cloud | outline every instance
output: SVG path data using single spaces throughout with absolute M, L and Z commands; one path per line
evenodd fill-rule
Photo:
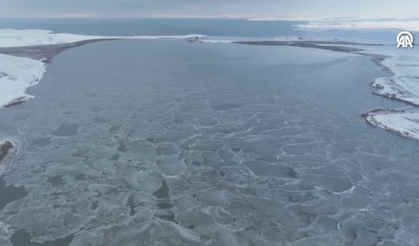
M 220 16 L 246 18 L 271 18 L 294 19 L 320 19 L 344 16 L 359 16 L 363 18 L 406 18 L 418 16 L 419 0 L 356 0 L 346 1 L 324 0 L 220 0 L 106 0 L 5 0 L 0 0 L 0 17 L 35 17 L 68 16 L 113 17 L 143 16 L 148 17 L 170 16 L 181 17 L 215 17 Z

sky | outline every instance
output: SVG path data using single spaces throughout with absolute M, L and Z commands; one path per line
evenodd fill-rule
M 95 18 L 108 17 L 216 17 L 270 19 L 313 20 L 320 20 L 328 18 L 355 17 L 371 19 L 388 18 L 419 18 L 419 0 L 352 0 L 348 1 L 338 0 L 0 0 L 0 17 L 90 17 Z

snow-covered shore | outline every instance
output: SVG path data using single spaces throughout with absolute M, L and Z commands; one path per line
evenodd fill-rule
M 387 77 L 376 79 L 371 85 L 377 88 L 375 94 L 384 96 L 400 100 L 412 105 L 419 107 L 419 55 L 412 51 L 411 54 L 401 55 L 395 55 L 389 58 L 385 59 L 382 63 L 383 65 L 391 70 L 394 75 L 391 77 L 385 78 Z
M 391 132 L 401 137 L 414 139 L 419 141 L 419 113 L 410 111 L 402 110 L 392 110 L 380 109 L 378 110 L 374 110 L 370 112 L 366 113 L 362 115 L 363 119 L 369 124 L 376 127 L 382 128 Z
M 419 52 L 415 52 L 414 49 L 398 49 L 394 46 L 388 47 L 384 47 L 381 49 L 367 48 L 361 53 L 378 54 L 385 56 L 386 58 L 380 62 L 382 66 L 386 67 L 393 75 L 389 77 L 383 77 L 375 79 L 370 85 L 376 88 L 373 94 L 385 97 L 404 102 L 415 107 L 419 107 Z M 419 110 L 404 111 L 396 110 L 375 110 L 367 113 L 368 117 L 363 117 L 365 121 L 373 125 L 390 131 L 404 137 L 419 140 Z
M 27 57 L 17 57 L 0 53 L 0 108 L 12 106 L 26 101 L 34 97 L 25 93 L 28 88 L 37 84 L 42 78 L 46 68 L 43 61 L 49 60 L 44 57 L 40 57 L 40 59 L 31 59 Z M 54 45 L 73 44 L 82 44 L 87 41 L 115 40 L 118 39 L 173 39 L 198 40 L 207 36 L 196 34 L 185 35 L 163 36 L 99 36 L 81 35 L 62 33 L 56 33 L 46 30 L 26 30 L 0 29 L 0 48 L 23 48 L 36 46 L 51 47 Z
M 6 55 L 0 54 L 0 106 L 7 106 L 12 104 L 17 101 L 15 99 L 27 100 L 33 97 L 24 93 L 28 88 L 37 84 L 43 76 L 45 70 L 45 66 L 43 62 L 35 60 L 29 58 L 17 57 Z
M 40 45 L 65 44 L 91 40 L 119 39 L 183 39 L 198 38 L 198 39 L 206 37 L 206 35 L 195 34 L 183 35 L 161 36 L 104 36 L 82 35 L 63 33 L 54 33 L 48 30 L 39 30 L 33 29 L 26 30 L 4 29 L 0 29 L 0 47 L 22 47 Z
M 386 28 L 379 31 L 386 36 L 390 36 L 394 37 L 394 43 L 388 44 L 386 40 L 382 40 L 382 46 L 367 45 L 355 46 L 349 44 L 345 46 L 363 49 L 356 53 L 372 57 L 377 55 L 384 59 L 376 59 L 373 61 L 393 74 L 389 77 L 383 77 L 375 79 L 370 85 L 376 89 L 373 94 L 404 102 L 415 107 L 419 107 L 419 52 L 415 52 L 415 49 L 409 48 L 397 48 L 396 37 L 398 30 L 391 29 L 397 27 L 401 28 L 404 26 L 397 22 L 385 23 L 379 24 Z M 362 115 L 363 119 L 371 125 L 385 129 L 402 137 L 419 140 L 419 110 L 413 110 L 407 111 L 403 110 L 383 109 L 368 112 Z M 377 27 L 364 22 L 364 26 L 359 24 L 353 24 L 352 28 L 361 28 Z M 412 22 L 406 26 L 410 27 L 414 30 L 419 30 L 419 22 Z M 369 39 L 377 41 L 373 34 Z M 365 41 L 365 35 L 363 34 L 360 40 Z M 354 41 L 357 37 L 352 36 L 350 40 Z M 332 26 L 340 30 L 339 26 Z M 349 33 L 354 34 L 354 32 Z M 342 37 L 337 38 L 342 39 Z

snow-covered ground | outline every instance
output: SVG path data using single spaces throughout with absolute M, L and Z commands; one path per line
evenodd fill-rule
M 390 77 L 377 78 L 371 85 L 376 88 L 374 94 L 402 101 L 419 108 L 419 53 L 414 49 L 408 48 L 406 49 L 396 48 L 396 44 L 390 46 L 388 45 L 379 48 L 375 47 L 361 47 L 366 50 L 361 53 L 376 54 L 387 56 L 384 61 L 380 62 L 386 67 L 394 74 Z M 370 116 L 377 122 L 377 126 L 391 131 L 400 133 L 402 136 L 419 140 L 419 111 L 404 112 L 394 111 L 393 112 L 375 113 Z
M 374 126 L 382 128 L 392 132 L 400 136 L 417 140 L 419 140 L 419 113 L 414 111 L 400 110 L 376 110 L 368 113 L 364 115 L 364 120 L 370 124 Z
M 6 55 L 0 54 L 0 105 L 6 105 L 18 98 L 27 99 L 33 97 L 26 94 L 25 92 L 27 88 L 37 84 L 43 76 L 45 70 L 45 66 L 43 62 L 27 58 L 17 57 Z
M 382 64 L 390 69 L 394 74 L 394 76 L 387 78 L 379 78 L 374 81 L 371 85 L 377 88 L 376 94 L 391 97 L 414 105 L 419 106 L 419 52 L 415 52 L 411 51 L 410 54 L 402 55 L 396 55 L 392 57 L 385 59 Z
M 419 113 L 409 112 L 398 112 L 400 113 L 383 114 L 379 114 L 374 116 L 374 118 L 378 124 L 379 127 L 386 127 L 391 130 L 396 131 L 406 137 L 413 138 L 419 141 Z
M 0 108 L 6 106 L 19 102 L 26 101 L 33 97 L 25 93 L 26 89 L 38 83 L 42 78 L 45 71 L 45 67 L 44 62 L 27 58 L 21 58 L 8 55 L 0 54 Z M 198 40 L 207 36 L 195 34 L 186 35 L 164 36 L 97 36 L 81 35 L 62 33 L 56 33 L 46 30 L 26 30 L 0 29 L 0 48 L 25 47 L 29 46 L 46 45 L 67 44 L 80 42 L 82 41 L 112 39 L 183 39 Z
M 82 35 L 63 33 L 54 33 L 48 30 L 26 30 L 4 29 L 0 29 L 0 47 L 19 47 L 39 45 L 64 44 L 90 40 L 111 39 L 181 39 L 196 38 L 200 38 L 207 37 L 204 35 L 196 34 L 184 35 L 162 36 L 100 36 Z

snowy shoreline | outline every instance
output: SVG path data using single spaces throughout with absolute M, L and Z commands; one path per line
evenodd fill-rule
M 406 103 L 414 108 L 408 111 L 404 110 L 390 109 L 383 109 L 373 110 L 362 115 L 364 121 L 376 127 L 384 129 L 402 137 L 417 140 L 419 141 L 419 110 L 415 110 L 419 107 L 419 53 L 414 52 L 399 54 L 390 54 L 386 52 L 379 52 L 387 57 L 383 60 L 378 62 L 383 67 L 393 74 L 388 77 L 384 77 L 376 78 L 370 85 L 376 89 L 372 94 Z
M 419 133 L 418 129 L 419 123 L 419 113 L 404 110 L 384 109 L 378 109 L 362 114 L 361 116 L 367 124 L 384 129 L 400 137 L 409 139 L 413 139 L 419 141 Z

